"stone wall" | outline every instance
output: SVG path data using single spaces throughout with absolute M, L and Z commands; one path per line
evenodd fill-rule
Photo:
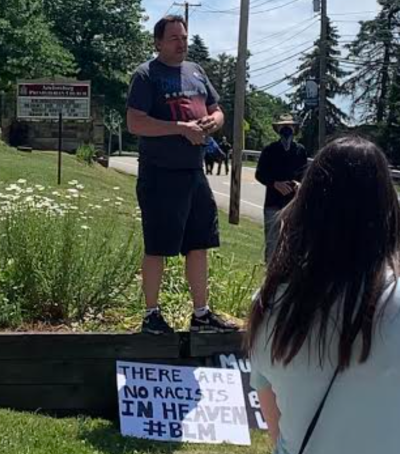
M 2 95 L 0 99 L 0 127 L 2 130 L 2 137 L 4 141 L 13 146 L 29 146 L 35 149 L 42 150 L 58 150 L 58 134 L 59 126 L 57 121 L 51 120 L 47 120 L 43 121 L 39 120 L 32 121 L 16 120 L 16 94 L 11 95 Z M 104 121 L 104 97 L 100 96 L 93 96 L 91 103 L 91 120 L 87 121 L 72 121 L 68 120 L 63 123 L 63 151 L 74 151 L 83 143 L 93 143 L 98 151 L 104 151 L 105 132 Z

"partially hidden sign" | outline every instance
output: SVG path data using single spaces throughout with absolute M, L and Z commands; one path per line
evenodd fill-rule
M 226 369 L 233 369 L 241 372 L 241 374 L 249 424 L 251 429 L 256 429 L 267 430 L 268 428 L 262 414 L 258 394 L 255 390 L 251 388 L 250 383 L 251 366 L 250 361 L 248 358 L 241 357 L 234 354 L 221 354 L 216 358 L 217 366 Z
M 90 109 L 91 87 L 90 82 L 66 82 L 58 83 L 52 82 L 18 81 L 17 111 L 17 118 L 30 120 L 41 119 L 58 119 L 61 112 L 65 120 L 88 120 L 90 117 Z
M 162 441 L 220 444 L 227 443 L 242 445 L 250 445 L 250 437 L 240 372 L 236 370 L 188 367 L 126 362 L 117 361 L 117 380 L 119 399 L 119 409 L 121 433 L 126 436 Z

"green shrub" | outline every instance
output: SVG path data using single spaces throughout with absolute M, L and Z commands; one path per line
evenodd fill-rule
M 95 156 L 96 156 L 96 150 L 94 145 L 92 144 L 82 144 L 78 149 L 76 153 L 77 159 L 81 161 L 85 162 L 90 165 L 91 164 L 93 164 Z
M 141 241 L 133 221 L 130 235 L 118 222 L 118 214 L 123 205 L 123 200 L 115 194 L 100 202 L 89 199 L 85 196 L 83 186 L 76 181 L 70 182 L 71 188 L 63 192 L 55 191 L 49 196 L 44 195 L 46 189 L 42 186 L 28 187 L 24 179 L 0 189 L 0 322 L 4 326 L 14 326 L 23 322 L 31 323 L 41 321 L 52 323 L 66 323 L 83 320 L 89 314 L 96 315 L 109 308 L 118 305 L 121 297 L 137 279 L 141 250 Z

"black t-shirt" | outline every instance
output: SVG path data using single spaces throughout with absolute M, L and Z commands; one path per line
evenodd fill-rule
M 155 59 L 139 66 L 132 78 L 127 105 L 132 108 L 142 111 L 154 118 L 166 121 L 190 121 L 199 119 L 207 115 L 207 108 L 217 103 L 219 97 L 202 68 L 197 64 L 190 62 L 184 62 L 178 67 L 171 67 Z M 151 137 L 141 137 L 139 148 L 141 164 L 149 164 L 172 169 L 191 169 L 202 168 L 204 157 L 204 147 L 192 145 L 184 136 L 174 135 L 173 136 Z
M 294 192 L 286 196 L 284 196 L 273 187 L 274 183 L 278 181 L 301 181 L 305 170 L 307 166 L 307 157 L 305 149 L 303 146 L 295 142 L 292 143 L 291 147 L 287 152 L 284 148 L 281 141 L 277 141 L 266 147 L 262 152 L 257 166 L 256 175 L 256 179 L 262 184 L 267 186 L 267 192 L 265 202 L 265 207 L 272 208 L 276 208 L 280 209 L 287 205 L 293 198 L 295 194 Z

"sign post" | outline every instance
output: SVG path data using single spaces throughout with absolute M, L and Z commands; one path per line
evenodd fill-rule
M 62 165 L 62 158 L 63 120 L 89 120 L 91 113 L 91 85 L 89 81 L 78 81 L 64 80 L 60 81 L 32 80 L 30 81 L 18 81 L 17 112 L 17 119 L 28 121 L 41 121 L 45 120 L 58 121 L 58 185 L 61 185 Z
M 59 123 L 58 150 L 58 185 L 61 185 L 62 162 L 62 141 L 63 121 L 63 115 L 61 111 L 59 114 Z

